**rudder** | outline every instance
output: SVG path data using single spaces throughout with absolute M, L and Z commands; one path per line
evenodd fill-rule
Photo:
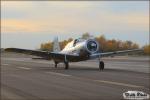
M 53 46 L 53 52 L 60 52 L 60 47 L 58 39 L 58 37 L 56 37 L 55 39 L 54 37 Z

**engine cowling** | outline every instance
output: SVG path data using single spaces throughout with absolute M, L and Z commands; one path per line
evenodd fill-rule
M 97 41 L 93 39 L 90 39 L 86 41 L 86 50 L 91 54 L 96 53 L 99 49 L 99 45 Z

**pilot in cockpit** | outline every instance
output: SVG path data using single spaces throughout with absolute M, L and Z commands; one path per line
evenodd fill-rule
M 84 41 L 84 39 L 78 38 L 79 39 L 75 39 L 73 45 L 74 46 L 76 46 L 77 43 Z
M 79 42 L 78 39 L 75 39 L 73 45 L 74 46 Z

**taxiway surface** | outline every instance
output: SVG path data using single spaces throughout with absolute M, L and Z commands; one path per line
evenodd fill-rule
M 39 60 L 35 60 L 31 59 L 32 56 L 22 54 L 10 53 L 2 53 L 1 56 L 1 100 L 118 100 L 123 99 L 123 93 L 129 90 L 136 90 L 145 92 L 149 94 L 149 86 L 150 88 L 149 79 L 149 58 L 145 57 L 126 57 L 102 58 L 105 63 L 105 68 L 103 71 L 99 71 L 98 66 L 98 62 L 95 60 L 83 62 L 73 63 L 70 64 L 70 68 L 66 71 L 63 64 L 58 65 L 58 68 L 54 68 L 54 65 L 52 61 Z

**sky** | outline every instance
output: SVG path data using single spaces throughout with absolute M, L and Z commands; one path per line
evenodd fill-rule
M 82 34 L 87 32 L 96 37 L 97 36 L 104 35 L 108 39 L 126 40 L 130 40 L 137 43 L 141 46 L 149 43 L 149 1 L 1 1 L 1 47 L 4 48 L 11 47 L 31 49 L 38 49 L 41 43 L 52 41 L 54 37 L 58 36 L 60 41 L 70 38 L 79 38 Z

